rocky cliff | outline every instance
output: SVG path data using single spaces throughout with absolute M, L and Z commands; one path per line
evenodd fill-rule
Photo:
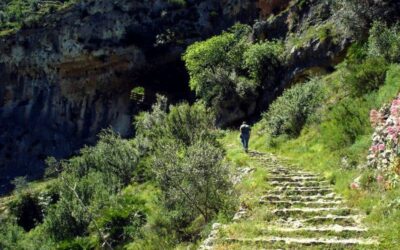
M 96 139 L 96 134 L 103 128 L 110 127 L 127 137 L 132 131 L 132 116 L 151 102 L 156 93 L 164 93 L 172 100 L 191 99 L 191 94 L 188 88 L 186 72 L 180 58 L 187 45 L 220 32 L 236 22 L 250 23 L 261 15 L 267 15 L 283 7 L 279 5 L 279 1 L 273 1 L 273 7 L 261 1 L 226 0 L 222 1 L 204 0 L 188 0 L 182 5 L 178 1 L 156 0 L 94 0 L 81 2 L 68 9 L 47 16 L 38 22 L 27 25 L 15 34 L 0 39 L 0 190 L 5 191 L 14 177 L 27 175 L 35 179 L 43 173 L 43 161 L 48 155 L 60 158 L 70 156 L 85 144 L 92 144 Z M 130 100 L 130 90 L 138 85 L 145 88 L 145 103 L 139 104 Z M 285 4 L 289 1 L 280 1 Z

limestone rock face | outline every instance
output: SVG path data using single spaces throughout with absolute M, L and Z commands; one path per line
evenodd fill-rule
M 258 1 L 241 1 L 235 0 L 213 1 L 187 0 L 185 6 L 169 3 L 165 0 L 88 0 L 80 3 L 68 9 L 47 16 L 39 22 L 24 28 L 17 33 L 0 39 L 0 193 L 10 187 L 8 183 L 16 176 L 28 175 L 33 178 L 40 176 L 43 172 L 43 161 L 48 155 L 61 158 L 70 156 L 85 144 L 95 143 L 97 133 L 104 128 L 111 127 L 125 137 L 132 133 L 132 116 L 138 111 L 146 108 L 153 100 L 155 93 L 164 93 L 173 100 L 191 99 L 192 95 L 187 86 L 188 79 L 180 56 L 187 46 L 195 41 L 204 39 L 220 32 L 238 21 L 248 23 L 260 16 Z M 130 90 L 136 86 L 142 86 L 146 89 L 145 103 L 140 105 L 130 100 Z

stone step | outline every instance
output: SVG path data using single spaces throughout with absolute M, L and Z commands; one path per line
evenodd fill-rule
M 270 171 L 269 177 L 319 177 L 313 174 L 303 173 L 276 173 L 272 172 L 272 174 Z
M 240 232 L 242 222 L 238 221 L 233 235 L 229 236 L 229 230 L 222 234 L 217 241 L 216 249 L 335 249 L 371 249 L 378 243 L 375 239 L 363 238 L 368 230 L 362 226 L 363 215 L 358 210 L 354 210 L 346 206 L 342 197 L 336 194 L 328 181 L 311 172 L 305 171 L 293 165 L 286 167 L 287 163 L 269 155 L 254 155 L 268 170 L 269 174 L 267 179 L 268 183 L 272 188 L 265 192 L 259 200 L 260 204 L 266 205 L 264 209 L 257 211 L 257 215 L 250 213 L 249 218 L 259 218 L 254 225 L 252 221 L 246 221 L 245 228 L 249 227 L 249 232 Z
M 360 215 L 340 215 L 328 214 L 323 216 L 319 215 L 313 216 L 307 218 L 303 218 L 297 219 L 290 218 L 284 222 L 284 223 L 292 225 L 322 225 L 337 224 L 343 226 L 356 226 L 361 224 L 361 221 L 363 217 Z M 281 221 L 281 224 L 283 224 L 283 221 Z
M 317 177 L 268 177 L 268 180 L 271 181 L 289 182 L 294 182 L 315 181 L 321 181 L 324 179 Z
M 320 207 L 335 206 L 343 204 L 343 202 L 338 200 L 336 202 L 335 200 L 331 201 L 296 201 L 282 200 L 278 200 L 268 201 L 261 199 L 260 202 L 262 204 L 267 204 L 274 205 L 280 207 Z
M 332 193 L 333 191 L 333 189 L 329 186 L 297 186 L 293 185 L 291 186 L 274 186 L 274 189 L 272 190 L 314 190 L 323 189 L 327 189 L 331 190 Z
M 277 174 L 283 173 L 287 173 L 291 174 L 295 173 L 304 174 L 309 174 L 316 175 L 313 173 L 308 171 L 298 170 L 300 169 L 295 169 L 291 168 L 291 169 L 283 167 L 273 167 L 273 168 L 268 170 L 268 172 L 273 173 L 279 173 Z
M 295 195 L 267 194 L 261 197 L 262 200 L 275 201 L 280 200 L 299 201 L 342 201 L 341 197 L 331 193 L 332 194 L 324 195 Z
M 316 208 L 304 207 L 302 208 L 283 208 L 272 210 L 271 213 L 277 216 L 283 217 L 288 216 L 292 217 L 297 216 L 304 216 L 304 218 L 307 216 L 314 215 L 318 215 L 331 214 L 343 216 L 345 215 L 349 215 L 353 212 L 350 208 L 344 207 L 328 207 Z
M 379 244 L 376 240 L 372 239 L 358 238 L 339 238 L 335 237 L 323 238 L 314 238 L 292 237 L 273 237 L 268 237 L 244 238 L 229 238 L 225 239 L 226 242 L 233 243 L 239 243 L 245 245 L 253 245 L 267 247 L 271 249 L 270 247 L 275 247 L 280 246 L 285 248 L 289 247 L 292 249 L 302 249 L 306 246 L 322 246 L 339 247 L 340 250 L 348 246 L 361 245 L 368 246 Z
M 279 194 L 287 196 L 288 195 L 316 195 L 320 194 L 321 195 L 325 195 L 333 193 L 333 191 L 331 188 L 325 189 L 319 188 L 313 189 L 307 188 L 309 189 L 276 189 L 268 191 L 268 194 L 272 194 L 279 195 Z
M 272 181 L 268 184 L 275 187 L 276 186 L 295 187 L 325 187 L 329 186 L 329 182 L 325 181 L 308 181 L 302 182 L 304 181 L 292 182 L 273 181 Z
M 315 191 L 324 190 L 332 192 L 330 193 L 334 192 L 332 188 L 330 187 L 308 187 L 284 186 L 277 186 L 273 189 L 269 191 Z
M 296 228 L 294 227 L 290 227 L 274 226 L 258 229 L 264 235 L 272 236 L 291 237 L 296 237 L 300 236 L 305 237 L 327 237 L 325 236 L 347 238 L 351 237 L 360 236 L 367 232 L 367 229 L 362 227 L 356 226 L 345 226 L 334 224 L 333 225 L 313 226 L 308 226 Z

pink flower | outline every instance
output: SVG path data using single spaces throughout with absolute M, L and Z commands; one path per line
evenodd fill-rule
M 379 151 L 381 151 L 385 150 L 385 145 L 382 143 L 377 146 Z
M 391 106 L 390 113 L 392 116 L 397 116 L 398 108 L 397 106 L 393 106 L 392 108 Z
M 359 184 L 355 182 L 353 182 L 352 184 L 351 182 L 350 188 L 354 190 L 357 189 L 359 189 Z
M 373 127 L 376 127 L 379 123 L 381 120 L 381 114 L 376 110 L 374 109 L 370 111 L 370 122 Z
M 394 99 L 392 102 L 392 106 L 400 106 L 400 99 Z M 399 96 L 400 98 L 400 95 Z
M 376 178 L 377 182 L 379 183 L 383 183 L 384 181 L 384 179 L 382 175 L 378 175 Z
M 388 126 L 386 130 L 392 140 L 396 141 L 398 136 L 399 130 L 398 131 L 398 126 Z
M 378 146 L 376 145 L 372 145 L 374 146 L 371 146 L 370 150 L 374 153 L 376 153 L 378 150 Z
M 391 135 L 396 133 L 396 128 L 393 126 L 389 126 L 391 127 L 387 127 L 386 129 L 389 134 L 391 134 Z

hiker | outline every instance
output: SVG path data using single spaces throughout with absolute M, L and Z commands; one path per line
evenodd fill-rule
M 247 151 L 248 153 L 248 141 L 249 143 L 251 129 L 249 125 L 244 121 L 240 127 L 240 136 L 243 147 L 246 153 Z

